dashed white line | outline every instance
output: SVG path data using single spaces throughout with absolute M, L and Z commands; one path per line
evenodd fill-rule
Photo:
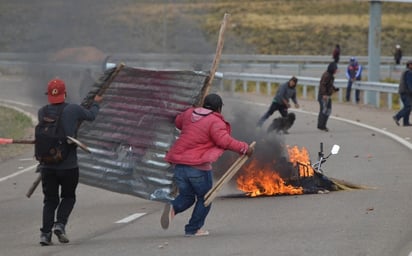
M 147 213 L 137 213 L 133 214 L 129 216 L 115 222 L 116 223 L 128 223 L 145 215 Z

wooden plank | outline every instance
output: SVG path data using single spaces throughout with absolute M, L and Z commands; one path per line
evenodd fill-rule
M 223 186 L 225 184 L 234 176 L 248 159 L 249 157 L 246 155 L 242 155 L 235 161 L 225 173 L 216 183 L 208 192 L 205 196 L 205 200 L 204 204 L 206 207 L 209 206 Z M 256 142 L 254 141 L 248 146 L 251 147 L 255 147 Z

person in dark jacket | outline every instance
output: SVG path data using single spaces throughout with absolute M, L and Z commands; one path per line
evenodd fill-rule
M 338 63 L 340 58 L 340 45 L 338 44 L 337 43 L 334 49 L 332 54 L 332 58 L 333 58 L 335 63 Z
M 210 210 L 211 205 L 204 207 L 204 196 L 212 187 L 213 176 L 212 175 L 212 164 L 223 154 L 225 150 L 230 150 L 241 154 L 252 155 L 254 148 L 249 146 L 247 143 L 234 139 L 231 135 L 231 129 L 230 124 L 226 122 L 221 112 L 223 104 L 221 97 L 216 94 L 210 94 L 205 97 L 203 107 L 192 107 L 177 116 L 175 120 L 175 125 L 181 132 L 179 137 L 166 154 L 165 160 L 174 166 L 174 181 L 178 188 L 178 195 L 174 200 L 166 204 L 161 219 L 161 225 L 163 229 L 167 229 L 171 221 L 175 215 L 185 211 L 195 204 L 189 223 L 185 227 L 185 236 L 204 236 L 210 233 L 206 230 L 201 229 Z
M 399 120 L 403 118 L 403 126 L 411 126 L 409 119 L 412 107 L 411 108 L 412 100 L 412 60 L 408 60 L 406 64 L 406 70 L 403 71 L 401 75 L 398 92 L 399 92 L 403 107 L 394 117 L 393 115 L 393 119 L 398 126 L 400 125 Z
M 294 75 L 290 80 L 280 85 L 278 90 L 275 95 L 269 108 L 263 116 L 259 120 L 256 127 L 261 127 L 266 120 L 277 110 L 279 111 L 282 117 L 287 117 L 288 113 L 288 110 L 291 106 L 289 102 L 290 98 L 294 103 L 296 108 L 299 108 L 299 106 L 296 95 L 296 87 L 298 80 Z
M 402 57 L 402 50 L 400 46 L 401 45 L 396 45 L 395 51 L 394 52 L 394 56 L 395 64 L 399 65 L 401 61 Z
M 318 101 L 320 106 L 320 110 L 318 116 L 317 129 L 327 132 L 330 130 L 326 127 L 327 122 L 332 110 L 332 104 L 331 97 L 334 92 L 340 90 L 334 86 L 334 76 L 337 71 L 337 65 L 335 62 L 331 62 L 328 66 L 326 71 L 322 75 L 320 82 L 318 94 Z
M 70 147 L 67 157 L 61 162 L 54 164 L 48 164 L 40 163 L 39 167 L 41 171 L 42 188 L 44 196 L 43 205 L 42 224 L 40 238 L 40 245 L 45 246 L 52 244 L 52 230 L 61 243 L 68 243 L 69 240 L 66 234 L 65 228 L 76 201 L 76 188 L 78 184 L 79 176 L 79 171 L 76 147 Z M 75 137 L 79 122 L 84 120 L 93 121 L 99 110 L 99 104 L 102 100 L 102 96 L 96 96 L 90 110 L 76 104 L 67 104 L 62 111 L 60 118 L 60 125 L 64 130 L 66 136 Z M 53 79 L 48 84 L 47 94 L 49 104 L 42 107 L 38 112 L 38 121 L 43 120 L 46 110 L 48 114 L 53 113 L 57 115 L 61 105 L 65 103 L 66 93 L 66 89 L 65 82 L 60 79 Z M 59 187 L 60 189 L 60 197 L 59 194 Z

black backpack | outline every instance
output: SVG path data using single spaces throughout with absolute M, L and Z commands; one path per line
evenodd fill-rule
M 68 105 L 64 103 L 59 106 L 58 113 L 53 115 L 49 114 L 47 110 L 48 106 L 43 108 L 43 117 L 35 127 L 35 158 L 42 164 L 54 164 L 59 163 L 66 159 L 69 151 L 70 150 L 70 146 L 67 141 L 64 129 L 60 123 L 60 118 L 64 108 Z

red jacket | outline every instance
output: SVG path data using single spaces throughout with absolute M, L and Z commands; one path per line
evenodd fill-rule
M 211 163 L 215 162 L 223 153 L 226 149 L 243 154 L 247 153 L 248 144 L 237 140 L 231 137 L 231 128 L 229 123 L 225 121 L 223 116 L 219 113 L 203 108 L 190 108 L 177 116 L 175 120 L 175 125 L 181 132 L 180 136 L 167 153 L 165 158 L 169 163 L 178 164 L 183 164 L 197 167 L 200 169 L 211 170 Z

